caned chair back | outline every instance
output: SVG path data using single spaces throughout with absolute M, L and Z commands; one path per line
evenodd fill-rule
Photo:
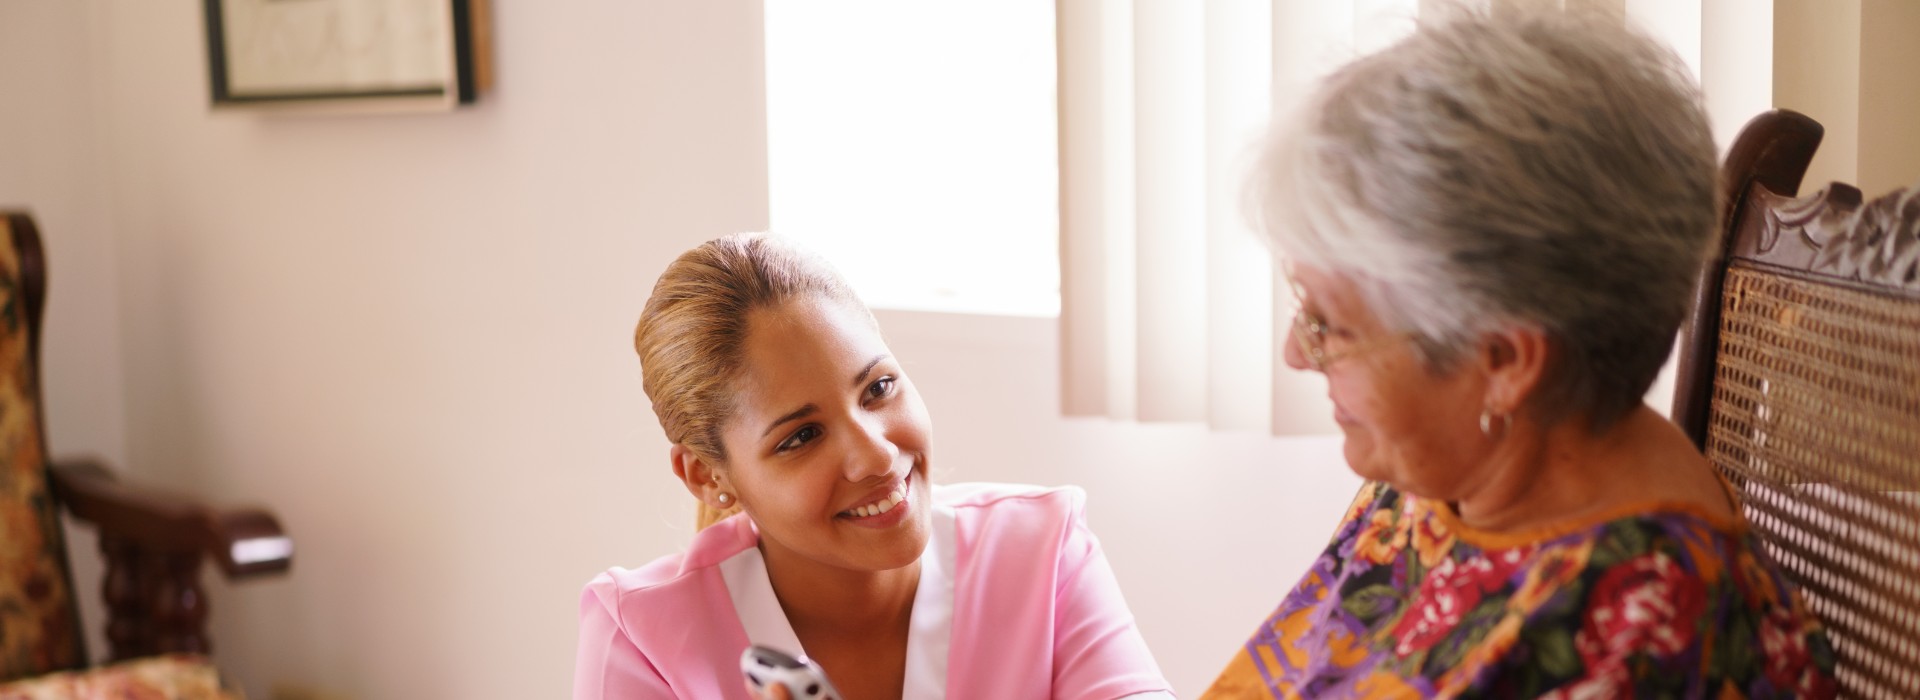
M 1838 654 L 1837 673 L 1841 697 L 1920 699 L 1920 186 L 1904 188 L 1866 202 L 1853 186 L 1836 183 L 1805 197 L 1794 197 L 1823 130 L 1815 121 L 1792 112 L 1774 111 L 1754 119 L 1736 141 L 1722 174 L 1726 206 L 1724 247 L 1703 273 L 1692 317 L 1683 337 L 1680 381 L 1672 416 L 1742 493 L 1746 515 L 1827 628 Z

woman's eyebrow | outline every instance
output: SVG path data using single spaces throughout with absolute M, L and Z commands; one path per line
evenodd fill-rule
M 853 379 L 851 384 L 855 388 L 859 388 L 870 374 L 875 366 L 888 357 L 886 354 L 880 354 L 871 359 Z
M 763 438 L 769 435 L 781 425 L 791 421 L 803 418 L 815 412 L 818 408 L 812 404 L 808 404 L 773 421 L 762 434 Z M 880 354 L 871 359 L 854 378 L 852 383 L 853 387 L 858 388 L 872 372 L 873 368 L 889 356 L 885 354 Z
M 812 404 L 807 404 L 796 410 L 773 421 L 763 433 L 762 438 L 766 437 L 783 424 L 806 417 L 816 411 L 817 407 Z

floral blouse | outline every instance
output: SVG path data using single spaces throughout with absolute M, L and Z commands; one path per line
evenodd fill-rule
M 1684 505 L 1642 504 L 1519 536 L 1471 531 L 1447 506 L 1402 494 L 1381 483 L 1364 485 L 1326 550 L 1206 693 L 1207 698 L 1387 697 L 1832 697 L 1833 651 L 1826 636 L 1742 522 L 1718 518 Z

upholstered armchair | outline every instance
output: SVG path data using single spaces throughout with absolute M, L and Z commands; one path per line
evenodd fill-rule
M 290 569 L 292 545 L 270 513 L 256 509 L 217 510 L 176 495 L 142 489 L 115 479 L 109 471 L 93 461 L 54 462 L 48 458 L 41 406 L 38 337 L 46 291 L 45 259 L 35 225 L 25 213 L 0 211 L 0 700 L 71 698 L 237 698 L 238 694 L 224 688 L 206 656 L 212 647 L 204 631 L 208 610 L 198 573 L 209 558 L 231 579 L 283 573 Z M 113 665 L 89 670 L 74 587 L 60 522 L 61 510 L 97 530 L 106 566 L 103 589 L 109 618 L 106 632 Z

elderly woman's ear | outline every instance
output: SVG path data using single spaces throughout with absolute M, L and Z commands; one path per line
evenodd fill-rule
M 1508 417 L 1522 410 L 1538 391 L 1559 349 L 1544 330 L 1535 325 L 1521 323 L 1506 325 L 1483 336 L 1474 359 L 1478 369 L 1486 377 L 1485 404 L 1482 409 L 1498 417 Z

